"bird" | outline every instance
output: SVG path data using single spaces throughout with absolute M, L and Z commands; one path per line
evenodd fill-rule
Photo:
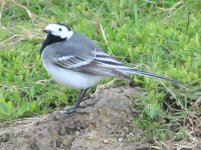
M 169 81 L 177 84 L 181 82 L 178 80 L 159 75 L 149 72 L 136 69 L 128 66 L 114 57 L 98 46 L 94 41 L 83 34 L 78 32 L 73 31 L 71 28 L 64 24 L 60 23 L 53 23 L 47 25 L 43 31 L 46 33 L 45 38 L 40 49 L 40 57 L 43 65 L 46 70 L 53 79 L 59 83 L 69 87 L 74 88 L 80 90 L 78 98 L 74 106 L 70 108 L 66 108 L 61 111 L 64 115 L 65 114 L 75 113 L 80 105 L 88 89 L 98 84 L 98 82 L 102 80 L 107 77 L 114 77 L 118 78 L 131 80 L 130 75 L 138 75 L 151 77 Z

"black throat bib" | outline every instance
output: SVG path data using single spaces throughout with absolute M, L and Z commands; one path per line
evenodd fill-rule
M 49 45 L 53 43 L 58 42 L 64 41 L 68 38 L 62 38 L 58 36 L 55 36 L 50 33 L 48 33 L 46 38 L 42 45 L 41 49 L 40 50 L 40 55 L 41 55 L 44 49 Z

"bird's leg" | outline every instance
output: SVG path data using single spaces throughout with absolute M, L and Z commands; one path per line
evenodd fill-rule
M 80 104 L 82 101 L 88 89 L 83 89 L 85 90 L 81 90 L 77 101 L 75 105 L 71 108 L 62 110 L 61 113 L 63 114 L 67 114 L 76 112 L 76 110 L 80 105 Z

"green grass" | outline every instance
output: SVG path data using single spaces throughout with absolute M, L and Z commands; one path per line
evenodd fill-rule
M 189 124 L 189 119 L 193 119 L 192 114 L 196 116 L 200 113 L 201 107 L 200 103 L 201 75 L 201 14 L 201 5 L 200 0 L 182 0 L 178 1 L 174 0 L 150 1 L 146 0 L 142 1 L 134 0 L 113 0 L 95 1 L 89 0 L 85 1 L 77 0 L 72 1 L 40 0 L 35 1 L 29 0 L 20 0 L 16 1 L 9 0 L 5 1 L 0 1 L 0 62 L 0 120 L 6 120 L 31 116 L 49 112 L 56 108 L 62 107 L 70 103 L 76 99 L 77 91 L 73 89 L 67 89 L 52 81 L 43 67 L 40 60 L 39 51 L 44 35 L 41 31 L 48 23 L 62 22 L 73 28 L 73 30 L 83 33 L 98 43 L 101 47 L 120 60 L 133 67 L 178 79 L 188 84 L 188 89 L 181 88 L 167 82 L 160 82 L 153 79 L 136 76 L 132 78 L 148 93 L 145 98 L 137 98 L 140 100 L 138 109 L 142 111 L 139 116 L 135 118 L 135 123 L 146 131 L 146 134 L 149 139 L 167 139 L 173 136 L 179 140 L 184 139 L 187 134 L 183 131 Z M 175 133 L 171 128 L 174 121 L 178 122 L 181 125 Z M 181 124 L 182 120 L 186 124 Z

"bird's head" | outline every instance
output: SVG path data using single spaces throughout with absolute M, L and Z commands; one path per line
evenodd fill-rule
M 45 27 L 44 32 L 48 33 L 46 34 L 46 38 L 48 34 L 50 34 L 54 36 L 58 37 L 62 39 L 69 39 L 73 34 L 73 32 L 70 28 L 63 24 L 57 23 L 53 24 L 50 24 Z

